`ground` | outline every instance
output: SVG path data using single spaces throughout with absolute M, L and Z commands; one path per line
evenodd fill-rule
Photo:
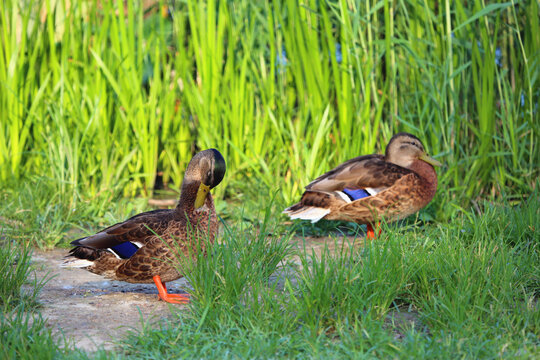
M 33 255 L 37 278 L 51 277 L 40 293 L 39 300 L 42 306 L 40 312 L 57 334 L 62 333 L 79 348 L 90 351 L 94 350 L 101 346 L 106 349 L 114 346 L 115 341 L 121 341 L 122 337 L 127 331 L 140 329 L 143 321 L 152 324 L 171 317 L 171 308 L 185 308 L 185 305 L 171 305 L 158 299 L 156 286 L 152 284 L 133 284 L 117 281 L 111 281 L 82 269 L 60 268 L 60 264 L 68 249 L 56 249 L 51 251 L 35 251 Z M 402 311 L 391 311 L 386 320 L 397 338 L 401 337 L 400 328 L 414 326 L 420 329 L 421 326 L 416 312 L 408 310 Z M 310 254 L 312 248 L 318 255 L 326 244 L 331 251 L 342 242 L 328 241 L 328 238 L 314 238 L 306 238 L 306 247 Z M 182 293 L 188 285 L 184 278 L 166 284 L 171 293 Z
M 67 249 L 56 249 L 48 252 L 35 251 L 33 257 L 36 267 L 36 277 L 41 278 L 47 276 L 52 277 L 42 290 L 39 297 L 42 307 L 40 311 L 51 327 L 58 332 L 62 332 L 74 341 L 77 347 L 87 350 L 95 350 L 99 345 L 109 349 L 114 345 L 114 341 L 127 331 L 131 329 L 137 329 L 141 327 L 141 320 L 155 322 L 170 316 L 169 306 L 179 307 L 183 305 L 171 305 L 158 299 L 156 286 L 152 284 L 133 284 L 117 281 L 110 281 L 102 277 L 81 269 L 59 268 L 63 258 L 67 253 Z M 181 287 L 187 283 L 183 278 L 167 284 L 171 292 L 182 292 Z

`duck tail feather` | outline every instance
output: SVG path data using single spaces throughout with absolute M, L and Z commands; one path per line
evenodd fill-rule
M 293 219 L 311 220 L 312 224 L 320 220 L 330 213 L 330 209 L 319 208 L 319 207 L 306 206 L 299 209 L 293 212 L 287 212 L 290 218 Z
M 70 250 L 69 254 L 65 257 L 64 262 L 59 266 L 63 267 L 67 267 L 82 268 L 87 267 L 93 265 L 94 261 L 99 258 L 103 250 L 90 248 L 83 246 L 79 246 Z
M 331 212 L 331 208 L 340 206 L 352 201 L 343 193 L 338 191 L 330 192 L 310 190 L 307 190 L 303 195 L 299 203 L 295 204 L 284 210 L 284 213 L 288 215 L 292 219 L 298 219 L 311 220 L 312 222 L 316 222 L 323 218 Z
M 60 267 L 65 268 L 86 268 L 92 266 L 95 262 L 83 259 L 71 258 L 66 258 L 60 265 Z

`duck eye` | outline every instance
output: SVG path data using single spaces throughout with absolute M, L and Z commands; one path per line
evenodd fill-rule
M 207 175 L 206 174 L 207 178 L 211 178 L 212 172 L 211 174 L 211 170 L 208 170 Z

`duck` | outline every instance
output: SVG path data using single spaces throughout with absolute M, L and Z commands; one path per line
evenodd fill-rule
M 189 302 L 189 294 L 172 294 L 167 292 L 166 283 L 184 277 L 176 263 L 179 257 L 196 257 L 196 251 L 206 251 L 206 244 L 213 244 L 218 230 L 218 221 L 212 196 L 210 190 L 216 187 L 223 180 L 226 170 L 226 163 L 220 152 L 215 149 L 208 149 L 195 154 L 187 166 L 181 187 L 181 194 L 175 209 L 160 209 L 141 213 L 104 229 L 95 234 L 72 241 L 72 247 L 61 266 L 68 268 L 80 268 L 112 280 L 117 280 L 133 283 L 154 283 L 157 287 L 159 299 L 172 304 L 184 304 Z
M 322 219 L 329 220 L 344 220 L 367 225 L 367 239 L 376 239 L 374 227 L 379 227 L 382 220 L 389 222 L 405 218 L 425 207 L 434 197 L 438 184 L 435 166 L 443 166 L 440 162 L 429 156 L 419 138 L 409 133 L 402 132 L 394 135 L 386 146 L 385 154 L 373 154 L 356 157 L 345 162 L 315 179 L 307 185 L 299 202 L 282 211 L 292 219 L 310 220 L 314 223 Z

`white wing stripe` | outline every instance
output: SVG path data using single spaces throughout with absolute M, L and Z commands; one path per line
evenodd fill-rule
M 335 193 L 337 193 L 342 199 L 348 203 L 352 202 L 351 201 L 351 199 L 343 192 L 339 191 L 335 191 Z

